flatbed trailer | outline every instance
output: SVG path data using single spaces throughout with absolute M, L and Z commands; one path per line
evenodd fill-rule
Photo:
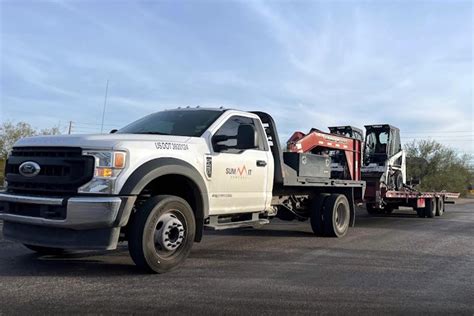
M 405 190 L 373 190 L 373 186 L 371 186 L 369 181 L 365 197 L 366 207 L 369 214 L 389 214 L 400 207 L 410 207 L 417 212 L 418 216 L 422 218 L 432 218 L 436 216 L 442 216 L 445 210 L 445 204 L 454 204 L 456 200 L 461 194 L 441 191 L 442 192 L 422 192 L 408 188 Z

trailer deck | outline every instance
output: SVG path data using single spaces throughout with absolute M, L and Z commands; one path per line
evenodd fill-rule
M 425 198 L 436 198 L 443 197 L 446 199 L 455 199 L 459 198 L 460 194 L 461 193 L 441 192 L 433 192 L 403 191 L 388 191 L 384 194 L 386 198 L 400 198 L 404 199 Z

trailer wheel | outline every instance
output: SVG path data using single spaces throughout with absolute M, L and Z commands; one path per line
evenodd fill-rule
M 394 209 L 394 207 L 392 206 L 385 206 L 382 211 L 386 214 L 389 215 L 393 213 Z
M 439 197 L 438 199 L 437 197 L 437 203 L 436 216 L 442 216 L 444 212 L 445 204 L 444 206 L 444 201 L 443 197 Z
M 429 218 L 431 218 L 435 217 L 437 210 L 436 206 L 436 202 L 435 198 L 430 198 L 432 199 L 426 199 L 426 205 L 424 210 L 425 212 L 425 216 Z
M 375 204 L 366 203 L 366 208 L 367 212 L 369 215 L 373 215 L 380 214 L 380 210 L 373 205 Z
M 168 195 L 159 195 L 148 199 L 137 211 L 131 219 L 128 241 L 129 252 L 133 260 L 137 266 L 149 272 L 162 273 L 171 271 L 184 262 L 191 250 L 193 244 L 195 233 L 195 220 L 193 211 L 187 202 L 183 199 L 179 197 Z
M 332 194 L 324 201 L 323 220 L 324 232 L 325 236 L 336 237 L 343 237 L 347 232 L 349 227 L 350 219 L 350 207 L 349 202 L 346 196 L 342 194 Z
M 310 209 L 310 220 L 313 233 L 318 236 L 322 236 L 324 235 L 323 214 L 323 208 L 325 201 L 330 195 L 331 194 L 322 193 L 324 194 L 319 194 L 319 195 L 312 199 Z

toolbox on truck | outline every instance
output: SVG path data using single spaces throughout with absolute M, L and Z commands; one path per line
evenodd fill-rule
M 319 155 L 307 153 L 285 152 L 283 153 L 284 163 L 286 164 L 296 171 L 299 177 L 309 177 L 326 178 L 330 178 L 331 172 L 331 161 L 329 156 Z

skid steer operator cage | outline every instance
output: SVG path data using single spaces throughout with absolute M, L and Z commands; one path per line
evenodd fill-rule
M 381 125 L 365 125 L 366 130 L 364 154 L 364 164 L 367 165 L 372 163 L 376 163 L 380 165 L 384 164 L 386 160 L 401 151 L 400 130 L 392 125 L 385 124 Z

